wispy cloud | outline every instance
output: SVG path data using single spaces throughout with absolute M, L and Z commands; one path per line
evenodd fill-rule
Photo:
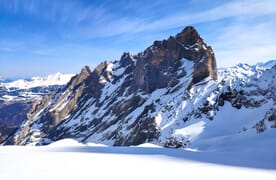
M 80 28 L 79 31 L 86 37 L 97 37 L 101 36 L 105 37 L 123 34 L 142 34 L 146 32 L 152 32 L 161 31 L 174 28 L 185 25 L 196 25 L 202 23 L 210 23 L 230 18 L 232 19 L 231 23 L 212 29 L 214 36 L 208 38 L 215 50 L 219 66 L 231 66 L 240 62 L 254 63 L 257 61 L 268 60 L 276 57 L 275 51 L 276 47 L 276 31 L 275 27 L 276 23 L 276 2 L 271 0 L 263 1 L 257 1 L 251 0 L 249 1 L 233 1 L 208 9 L 196 12 L 180 12 L 168 15 L 162 18 L 156 18 L 153 20 L 149 18 L 131 18 L 131 19 L 123 17 L 118 19 L 114 19 L 110 22 L 104 22 L 95 29 L 93 25 Z
M 54 23 L 59 23 L 64 24 L 68 23 L 73 24 L 81 23 L 83 21 L 101 21 L 101 18 L 105 18 L 109 14 L 103 7 L 104 3 L 97 5 L 95 4 L 94 6 L 86 5 L 80 1 L 60 0 L 61 1 L 49 0 L 23 0 L 25 1 L 19 0 L 2 0 L 0 3 L 0 7 L 1 7 L 16 14 L 17 13 L 23 13 L 28 15 L 37 17 L 48 21 L 52 21 Z
M 0 40 L 0 51 L 9 53 L 12 52 L 16 52 L 18 50 L 23 48 L 24 47 L 24 43 L 14 40 Z
M 237 22 L 228 26 L 222 27 L 218 30 L 218 34 L 212 41 L 212 45 L 215 49 L 216 55 L 219 61 L 217 62 L 222 66 L 231 66 L 234 64 L 241 62 L 246 62 L 250 64 L 260 61 L 272 59 L 276 57 L 275 51 L 276 47 L 276 31 L 275 27 L 276 21 L 274 20 L 251 24 L 245 24 Z
M 276 7 L 276 2 L 271 0 L 265 1 L 256 1 L 253 0 L 249 1 L 229 1 L 228 3 L 217 6 L 210 9 L 205 10 L 197 12 L 189 12 L 177 13 L 162 19 L 144 25 L 140 30 L 147 30 L 147 29 L 151 30 L 163 28 L 170 28 L 177 27 L 181 24 L 194 24 L 208 22 L 215 21 L 227 18 L 237 18 L 243 16 L 251 17 L 261 16 L 269 14 L 275 14 L 276 12 L 275 5 Z
M 276 2 L 272 0 L 262 1 L 256 1 L 252 0 L 250 1 L 231 1 L 227 3 L 214 7 L 210 9 L 202 10 L 195 12 L 191 12 L 183 10 L 183 12 L 176 11 L 176 13 L 171 14 L 167 14 L 167 16 L 154 18 L 150 17 L 121 17 L 113 16 L 113 18 L 104 20 L 96 26 L 94 22 L 92 22 L 86 26 L 82 26 L 79 30 L 85 32 L 84 34 L 89 36 L 88 32 L 90 32 L 90 37 L 93 36 L 111 36 L 126 33 L 136 33 L 148 31 L 153 31 L 174 28 L 185 25 L 203 23 L 215 21 L 227 18 L 231 18 L 250 17 L 252 18 L 261 16 L 270 15 L 276 14 L 276 10 L 274 7 L 276 6 Z
M 163 5 L 161 0 L 146 6 L 141 6 L 144 4 L 133 1 L 118 1 L 116 7 L 110 7 L 109 5 L 112 1 L 102 1 L 89 5 L 85 4 L 80 1 L 50 1 L 20 0 L 1 0 L 0 7 L 1 5 L 15 12 L 22 11 L 31 15 L 39 16 L 58 23 L 69 23 L 72 25 L 76 25 L 73 29 L 78 32 L 82 32 L 89 37 L 96 36 L 111 36 L 126 33 L 137 33 L 147 31 L 153 31 L 174 28 L 189 24 L 195 24 L 209 22 L 227 18 L 236 18 L 244 16 L 257 17 L 272 14 L 276 14 L 276 2 L 273 0 L 260 1 L 256 0 L 250 0 L 240 1 L 236 0 L 225 3 L 206 9 L 193 11 L 189 11 L 189 8 L 182 7 L 181 1 L 178 1 L 180 9 L 176 9 L 175 12 L 163 13 L 165 15 L 158 15 L 154 18 L 154 14 L 150 15 L 145 15 L 140 12 L 154 12 Z M 131 11 L 141 13 L 136 16 L 125 16 L 117 11 L 111 11 L 114 8 L 121 8 L 122 11 Z
M 13 52 L 15 50 L 13 48 L 5 47 L 0 47 L 0 51 L 9 52 Z

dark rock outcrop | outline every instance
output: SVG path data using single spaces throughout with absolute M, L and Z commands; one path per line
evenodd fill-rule
M 22 123 L 23 122 L 27 119 L 27 116 L 26 116 L 29 109 L 30 109 L 31 103 L 30 101 L 16 101 L 18 102 L 0 103 L 0 144 L 4 142 L 8 139 L 10 135 L 16 131 Z

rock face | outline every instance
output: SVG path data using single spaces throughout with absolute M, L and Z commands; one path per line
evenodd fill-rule
M 155 41 L 152 46 L 148 48 L 143 52 L 132 58 L 137 59 L 136 68 L 135 66 L 133 76 L 134 80 L 134 88 L 144 90 L 149 93 L 159 88 L 163 88 L 177 83 L 177 80 L 185 75 L 185 72 L 175 77 L 175 73 L 180 65 L 180 60 L 184 58 L 190 60 L 194 62 L 193 83 L 197 83 L 210 75 L 213 80 L 217 80 L 217 75 L 216 62 L 214 54 L 211 47 L 207 46 L 197 32 L 193 27 L 186 27 L 182 32 L 178 34 L 174 37 L 170 36 L 167 40 L 159 41 Z M 129 55 L 125 54 L 122 58 Z M 125 58 L 131 59 L 129 56 Z
M 28 144 L 43 145 L 64 138 L 73 138 L 83 142 L 93 142 L 119 146 L 124 145 L 136 145 L 146 142 L 150 142 L 167 147 L 185 147 L 193 143 L 195 134 L 202 131 L 195 128 L 196 132 L 186 129 L 194 123 L 202 125 L 211 123 L 217 119 L 216 114 L 228 108 L 236 109 L 243 108 L 264 107 L 263 119 L 252 119 L 253 123 L 249 128 L 261 129 L 263 124 L 274 124 L 273 113 L 267 113 L 271 97 L 264 93 L 255 81 L 264 81 L 261 75 L 265 72 L 265 68 L 251 72 L 255 67 L 240 67 L 236 70 L 223 70 L 218 76 L 215 57 L 211 47 L 207 46 L 193 27 L 186 27 L 182 32 L 163 41 L 156 41 L 144 51 L 135 55 L 124 53 L 119 61 L 104 62 L 99 65 L 91 72 L 88 67 L 84 67 L 79 74 L 72 78 L 64 89 L 35 102 L 28 114 L 28 119 L 10 139 L 7 144 Z M 252 81 L 255 87 L 243 92 L 241 90 L 252 85 Z M 255 77 L 245 77 L 246 72 L 257 75 Z M 249 94 L 254 92 L 257 99 L 252 98 Z M 265 121 L 262 125 L 259 120 Z M 232 132 L 238 132 L 241 128 Z M 240 72 L 242 74 L 234 74 Z M 252 126 L 258 123 L 255 127 Z

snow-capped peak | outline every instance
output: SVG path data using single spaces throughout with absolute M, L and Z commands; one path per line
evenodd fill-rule
M 45 77 L 34 77 L 29 80 L 23 79 L 14 81 L 9 83 L 5 83 L 4 86 L 8 88 L 26 89 L 30 89 L 30 88 L 47 86 L 56 85 L 63 85 L 67 83 L 74 75 L 75 74 L 62 74 L 58 72 L 59 73 L 49 75 Z
M 268 61 L 262 65 L 266 68 L 269 69 L 276 65 L 276 60 L 272 60 Z

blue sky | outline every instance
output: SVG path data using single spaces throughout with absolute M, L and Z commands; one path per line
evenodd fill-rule
M 119 59 L 122 53 L 127 51 L 134 54 L 143 50 L 152 44 L 153 40 L 162 40 L 181 31 L 186 25 L 193 25 L 198 31 L 207 44 L 212 46 L 215 52 L 218 66 L 223 67 L 232 66 L 240 62 L 252 64 L 276 58 L 276 0 L 236 0 L 231 1 L 215 0 L 157 0 L 153 1 L 141 0 L 65 0 L 0 0 L 0 76 L 11 78 L 41 76 L 56 72 L 69 73 L 78 73 L 85 64 L 94 67 L 102 61 L 107 61 Z

